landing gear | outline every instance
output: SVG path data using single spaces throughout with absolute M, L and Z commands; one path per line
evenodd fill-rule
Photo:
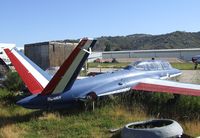
M 92 109 L 94 112 L 95 106 L 95 102 L 93 100 L 92 105 Z
M 198 63 L 195 63 L 194 66 L 195 71 L 196 70 L 198 66 Z
M 93 112 L 95 108 L 95 101 L 89 101 L 91 102 L 86 102 L 84 103 L 84 107 L 85 111 L 89 111 L 91 108 Z
M 95 101 L 97 100 L 97 96 L 96 93 L 92 92 L 90 93 L 86 96 L 86 100 L 84 104 L 85 106 L 85 111 L 89 111 L 87 110 L 92 109 L 94 112 L 95 106 Z

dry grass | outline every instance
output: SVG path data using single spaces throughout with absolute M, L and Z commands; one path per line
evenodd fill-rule
M 199 136 L 200 136 L 200 121 L 195 121 L 197 120 L 193 121 L 190 121 L 180 122 L 182 125 L 183 129 L 185 133 L 196 137 Z
M 94 138 L 100 138 L 104 137 L 101 131 L 100 132 L 100 128 L 95 128 L 95 130 L 91 132 L 91 137 Z
M 25 133 L 23 130 L 15 125 L 11 124 L 12 125 L 7 125 L 1 128 L 0 131 L 0 136 L 4 138 L 18 138 L 23 134 Z
M 159 109 L 154 115 L 154 117 L 152 117 L 153 114 L 149 114 L 146 107 L 138 103 L 134 103 L 125 105 L 123 103 L 119 102 L 110 103 L 109 101 L 103 106 L 95 109 L 95 111 L 81 111 L 76 113 L 53 111 L 55 112 L 50 112 L 29 110 L 19 107 L 15 105 L 5 105 L 1 99 L 0 104 L 0 137 L 7 138 L 30 137 L 93 137 L 97 138 L 106 137 L 110 137 L 113 135 L 109 133 L 109 129 L 114 128 L 118 128 L 122 127 L 128 123 L 132 122 L 137 121 L 147 120 L 152 118 L 159 118 Z M 185 119 L 187 121 L 178 121 L 183 128 L 185 133 L 194 136 L 200 136 L 200 118 L 190 118 L 196 121 L 189 121 Z M 172 118 L 176 119 L 173 114 L 168 118 Z M 154 101 L 159 99 L 164 97 L 159 97 L 156 99 L 154 96 Z M 185 101 L 191 101 L 195 99 L 185 99 Z M 185 110 L 185 106 L 179 107 Z M 198 110 L 192 106 L 198 114 Z M 187 111 L 192 112 L 193 111 Z
M 41 115 L 43 116 L 38 117 L 39 120 L 60 120 L 61 118 L 59 113 L 49 113 L 45 112 Z
M 31 120 L 25 123 L 8 123 L 0 128 L 0 137 L 7 138 L 16 138 L 24 136 L 26 137 L 30 136 L 33 137 L 37 136 L 38 137 L 43 137 L 49 136 L 53 133 L 53 137 L 66 136 L 84 136 L 101 138 L 102 137 L 109 137 L 113 135 L 108 132 L 108 129 L 122 127 L 126 124 L 131 122 L 138 121 L 147 120 L 153 118 L 153 117 L 147 114 L 143 108 L 135 106 L 131 110 L 123 106 L 118 105 L 113 107 L 106 107 L 93 112 L 87 112 L 75 115 L 64 116 L 57 112 L 52 113 L 44 112 L 37 117 L 33 116 Z M 183 128 L 185 133 L 194 136 L 200 136 L 200 121 L 178 121 Z M 32 135 L 33 129 L 39 133 Z M 66 133 L 62 133 L 64 132 L 70 130 L 72 134 Z M 43 135 L 44 130 L 47 135 Z M 53 123 L 47 123 L 51 121 Z M 65 121 L 67 123 L 61 123 Z M 79 133 L 76 132 L 79 131 Z M 107 123 L 108 120 L 108 125 Z
M 9 111 L 5 109 L 0 107 L 1 112 L 0 110 L 0 116 L 5 116 L 9 114 Z M 0 119 L 0 121 L 1 121 L 1 120 Z
M 130 120 L 134 121 L 141 120 L 145 119 L 150 118 L 145 112 L 143 109 L 138 107 L 134 108 L 134 110 L 132 111 L 128 109 L 124 108 L 124 106 L 122 106 L 118 105 L 111 113 L 110 111 L 111 116 L 119 118 L 122 117 L 120 118 L 124 118 L 128 121 L 132 121 Z
M 155 117 L 151 116 L 146 113 L 144 109 L 137 107 L 134 108 L 134 111 L 131 111 L 121 106 L 116 107 L 112 112 L 110 112 L 111 117 L 112 115 L 114 119 L 118 118 L 122 118 L 125 119 L 128 123 L 136 121 L 147 120 L 154 118 L 159 118 L 159 116 Z M 194 120 L 192 121 L 178 121 L 178 123 L 180 123 L 184 131 L 184 133 L 188 134 L 194 137 L 200 136 L 200 121 L 198 120 Z M 124 123 L 123 125 L 125 125 Z

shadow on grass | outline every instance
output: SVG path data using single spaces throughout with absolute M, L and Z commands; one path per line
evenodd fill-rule
M 121 131 L 118 131 L 112 135 L 111 138 L 121 138 Z
M 44 114 L 52 113 L 57 114 L 57 113 L 61 116 L 68 116 L 77 115 L 81 113 L 83 113 L 86 111 L 84 110 L 83 110 L 81 106 L 76 106 L 76 108 L 74 109 L 66 109 L 62 110 L 64 109 L 46 110 L 41 110 L 33 111 L 29 113 L 23 114 L 25 115 L 20 115 L 20 111 L 14 115 L 10 116 L 0 115 L 0 128 L 5 127 L 3 126 L 9 125 L 21 123 L 28 122 L 34 119 L 38 119 L 40 117 L 46 115 Z
M 34 111 L 36 112 L 32 112 L 25 115 L 20 115 L 6 116 L 0 116 L 0 128 L 5 126 L 8 125 L 20 123 L 27 122 L 31 120 L 32 119 L 34 118 L 32 117 L 36 117 L 36 118 L 40 116 L 41 115 L 43 111 Z

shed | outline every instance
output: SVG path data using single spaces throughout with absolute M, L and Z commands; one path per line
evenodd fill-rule
M 70 54 L 75 47 L 76 47 L 78 43 L 70 43 L 62 41 L 47 41 L 49 42 L 44 42 L 28 44 L 25 44 L 24 49 L 25 55 L 30 59 L 44 70 L 45 70 L 50 67 L 53 67 L 60 66 L 64 61 Z

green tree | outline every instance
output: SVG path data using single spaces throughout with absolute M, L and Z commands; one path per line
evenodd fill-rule
M 104 51 L 111 51 L 111 48 L 110 44 L 106 44 L 105 47 Z
M 24 84 L 19 76 L 17 72 L 10 72 L 7 74 L 7 78 L 6 79 L 3 83 L 3 84 L 6 88 L 7 89 L 10 91 L 19 91 L 23 89 L 24 88 Z

